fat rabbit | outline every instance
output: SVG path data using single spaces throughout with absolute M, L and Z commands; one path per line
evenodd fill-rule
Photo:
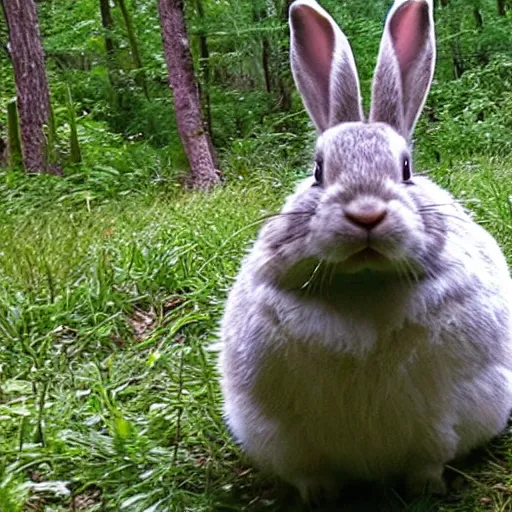
M 469 217 L 452 196 L 427 178 L 413 175 L 410 138 L 429 90 L 435 63 L 435 42 L 432 0 L 397 0 L 387 18 L 374 77 L 369 121 L 364 118 L 355 63 L 347 38 L 327 12 L 313 0 L 297 0 L 290 8 L 291 62 L 295 82 L 318 133 L 315 175 L 305 180 L 287 200 L 280 214 L 270 219 L 262 229 L 231 290 L 222 323 L 221 381 L 225 415 L 231 432 L 255 464 L 296 486 L 306 502 L 336 496 L 345 482 L 362 479 L 392 483 L 401 478 L 412 495 L 426 491 L 444 494 L 443 468 L 447 462 L 484 443 L 503 430 L 512 407 L 511 281 L 505 259 L 495 240 Z

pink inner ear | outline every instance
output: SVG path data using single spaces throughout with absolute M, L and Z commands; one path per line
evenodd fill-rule
M 335 42 L 335 38 L 333 30 L 328 20 L 321 15 L 314 9 L 305 5 L 301 5 L 293 11 L 294 20 L 294 24 L 301 48 L 301 54 L 304 61 L 316 78 L 324 81 L 324 85 L 328 85 Z
M 429 14 L 427 1 L 422 0 L 410 0 L 398 9 L 393 16 L 389 27 L 394 47 L 402 74 L 406 74 L 413 62 L 417 57 L 429 33 Z

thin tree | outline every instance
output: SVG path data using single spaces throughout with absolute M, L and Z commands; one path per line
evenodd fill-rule
M 133 24 L 132 18 L 124 0 L 117 0 L 118 4 L 120 8 L 126 29 L 129 42 L 130 50 L 137 73 L 136 78 L 139 85 L 143 90 L 145 96 L 149 100 L 149 94 L 146 81 L 144 74 L 144 68 L 138 42 Z
M 201 101 L 202 109 L 204 116 L 205 129 L 207 129 L 209 135 L 208 139 L 215 167 L 219 166 L 215 146 L 215 142 L 213 138 L 213 132 L 211 108 L 210 86 L 211 80 L 210 55 L 207 35 L 206 30 L 207 25 L 204 8 L 202 0 L 196 0 L 195 4 L 197 13 L 201 23 L 199 34 L 199 52 L 200 56 L 199 63 L 199 68 L 201 73 L 202 81 L 198 83 L 198 88 Z
M 278 63 L 279 67 L 277 71 L 279 95 L 280 96 L 279 103 L 281 110 L 286 111 L 291 110 L 292 104 L 292 97 L 291 92 L 293 88 L 293 84 L 289 62 L 289 39 L 287 38 L 284 45 L 281 43 L 278 54 Z M 276 7 L 281 23 L 286 26 L 288 22 L 289 10 L 293 0 L 282 0 L 281 2 L 277 2 Z
M 473 15 L 475 22 L 476 28 L 479 33 L 483 33 L 484 25 L 483 17 L 480 10 L 479 5 L 475 5 L 473 8 Z M 485 48 L 481 48 L 476 51 L 480 65 L 484 66 L 488 64 L 489 60 L 486 49 Z
M 198 87 L 194 73 L 192 56 L 190 50 L 185 20 L 183 0 L 158 0 L 163 44 L 168 71 L 169 84 L 173 92 L 175 111 L 179 133 L 190 164 L 192 187 L 206 190 L 220 181 L 215 169 L 213 156 L 210 149 L 209 135 L 204 126 L 198 91 Z
M 43 172 L 49 169 L 46 159 L 45 127 L 49 123 L 50 103 L 49 91 L 44 62 L 44 56 L 37 16 L 35 0 L 9 0 L 3 4 L 9 32 L 10 49 L 13 65 L 20 125 L 23 160 L 24 169 L 28 172 Z
M 506 0 L 497 0 L 497 11 L 499 16 L 504 17 L 506 14 Z
M 113 20 L 111 12 L 110 4 L 110 0 L 100 0 L 100 8 L 102 24 L 104 32 L 105 49 L 110 66 L 115 57 L 115 46 L 114 41 L 112 36 L 113 26 Z
M 110 0 L 99 0 L 100 4 L 101 19 L 103 28 L 106 56 L 106 62 L 108 73 L 108 78 L 110 85 L 109 101 L 115 110 L 119 107 L 118 84 L 118 76 L 116 68 L 116 52 L 117 50 L 113 36 L 113 28 L 114 24 L 110 4 Z
M 3 138 L 0 135 L 0 167 L 3 167 L 5 164 L 5 159 L 6 161 L 5 155 L 7 151 L 7 146 Z M 1 125 L 0 127 L 1 129 Z
M 448 15 L 450 30 L 452 34 L 450 46 L 451 46 L 453 75 L 456 80 L 461 77 L 465 70 L 465 65 L 463 59 L 459 41 L 460 26 L 461 20 L 459 16 L 453 11 Z M 442 10 L 443 9 L 449 9 L 453 7 L 450 2 L 450 0 L 440 0 Z
M 268 36 L 264 29 L 261 39 L 262 50 L 261 51 L 261 58 L 266 92 L 270 94 L 272 91 L 272 84 L 269 61 L 270 57 L 270 44 Z M 253 2 L 253 20 L 255 24 L 260 24 L 266 20 L 267 16 L 265 7 L 257 2 Z

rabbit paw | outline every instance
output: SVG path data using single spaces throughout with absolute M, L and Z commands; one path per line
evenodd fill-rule
M 407 475 L 405 483 L 406 489 L 406 495 L 408 498 L 412 498 L 420 496 L 424 494 L 445 495 L 447 491 L 447 488 L 443 478 L 443 473 L 444 469 L 443 465 L 434 465 L 430 466 L 426 466 L 412 471 Z
M 324 506 L 335 502 L 339 496 L 341 489 L 341 484 L 334 476 L 318 475 L 309 475 L 294 479 L 293 484 L 296 486 L 300 493 L 302 500 L 309 505 L 316 506 Z

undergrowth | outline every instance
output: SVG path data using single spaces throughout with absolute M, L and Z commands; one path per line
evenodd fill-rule
M 224 299 L 245 251 L 266 214 L 276 211 L 300 174 L 307 172 L 307 164 L 294 170 L 278 162 L 251 175 L 242 173 L 244 156 L 229 163 L 228 183 L 208 196 L 183 191 L 164 182 L 114 194 L 73 175 L 63 178 L 48 176 L 29 177 L 5 173 L 0 184 L 0 496 L 1 512 L 84 510 L 120 510 L 139 511 L 298 510 L 294 494 L 251 469 L 228 436 L 222 420 L 213 346 L 217 340 L 217 327 Z M 512 162 L 477 160 L 435 170 L 432 177 L 453 191 L 498 238 L 510 259 L 512 252 L 512 226 L 511 222 Z M 422 501 L 409 506 L 409 510 L 506 510 L 512 504 L 511 442 L 507 437 L 455 479 L 457 489 L 446 502 Z M 403 510 L 405 506 L 391 491 L 369 495 L 366 506 L 357 500 L 354 510 Z M 81 187 L 95 193 L 88 200 Z

